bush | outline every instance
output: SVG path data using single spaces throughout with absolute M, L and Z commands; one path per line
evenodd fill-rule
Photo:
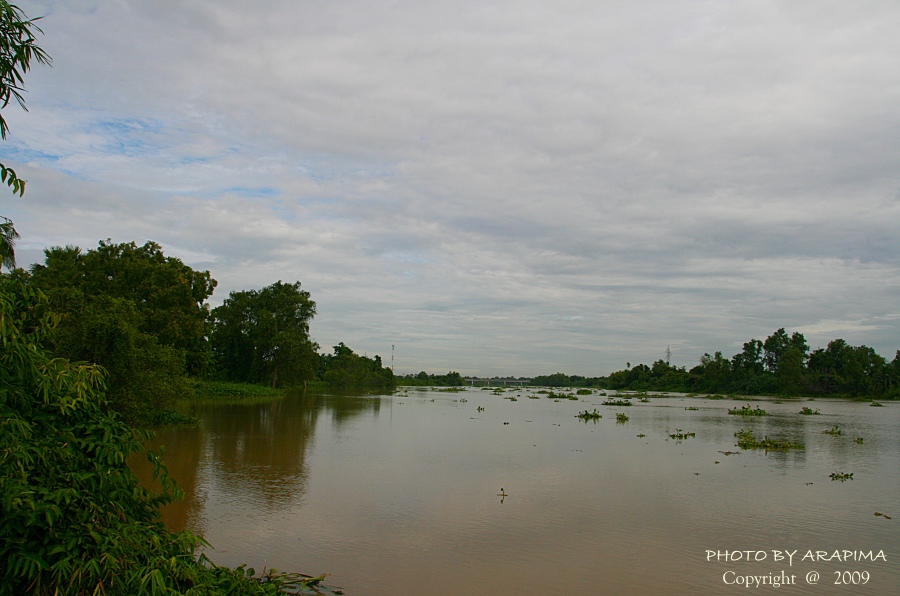
M 159 508 L 180 496 L 157 455 L 141 447 L 150 432 L 132 429 L 105 403 L 105 371 L 98 365 L 78 364 L 51 356 L 39 346 L 59 318 L 41 307 L 47 302 L 41 291 L 26 287 L 14 287 L 6 275 L 0 279 L 0 500 L 0 594 L 274 594 L 303 582 L 319 582 L 281 574 L 270 574 L 264 584 L 254 580 L 241 568 L 228 570 L 194 558 L 195 549 L 206 542 L 188 531 L 169 533 L 160 520 Z M 128 456 L 142 451 L 153 466 L 160 493 L 141 488 L 126 462 Z M 34 312 L 44 312 L 35 321 Z

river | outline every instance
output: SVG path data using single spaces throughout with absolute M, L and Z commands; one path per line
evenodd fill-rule
M 197 427 L 170 427 L 160 430 L 153 446 L 164 445 L 169 472 L 187 492 L 186 501 L 167 507 L 163 517 L 171 529 L 195 529 L 215 547 L 206 554 L 217 563 L 330 575 L 326 582 L 352 596 L 422 594 L 743 594 L 748 590 L 794 594 L 900 594 L 900 403 L 871 407 L 867 402 L 758 399 L 751 401 L 673 395 L 632 397 L 630 406 L 605 406 L 600 392 L 559 400 L 529 389 L 443 391 L 410 388 L 391 395 L 288 394 L 285 398 L 251 405 L 193 402 L 182 407 L 201 421 Z M 757 435 L 803 443 L 806 448 L 780 452 L 738 449 L 734 432 L 750 428 Z M 729 416 L 728 409 L 749 405 L 767 410 L 769 416 Z M 596 409 L 603 418 L 585 421 L 575 415 Z M 834 473 L 853 474 L 847 481 L 832 480 Z M 802 406 L 821 413 L 800 415 Z M 824 433 L 838 425 L 841 435 Z

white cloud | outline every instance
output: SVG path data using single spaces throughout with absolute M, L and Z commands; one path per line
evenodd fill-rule
M 721 2 L 311 3 L 182 2 L 112 3 L 87 1 L 22 3 L 28 15 L 44 15 L 42 44 L 54 56 L 54 68 L 36 68 L 27 78 L 29 113 L 4 110 L 13 130 L 0 155 L 29 179 L 28 196 L 3 203 L 22 234 L 20 259 L 37 259 L 45 245 L 150 240 L 219 280 L 215 303 L 234 290 L 300 279 L 320 306 L 312 331 L 324 348 L 342 341 L 360 351 L 386 353 L 396 344 L 398 372 L 455 369 L 467 374 L 606 373 L 631 363 L 657 360 L 671 344 L 675 364 L 692 366 L 703 352 L 735 353 L 751 337 L 763 338 L 779 327 L 803 330 L 812 344 L 827 344 L 831 330 L 890 357 L 897 348 L 898 214 L 900 110 L 900 9 L 893 2 L 841 3 Z

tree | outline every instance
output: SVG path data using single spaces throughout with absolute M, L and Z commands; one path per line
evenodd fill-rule
M 213 327 L 210 339 L 213 347 L 218 373 L 228 380 L 241 382 L 293 386 L 299 385 L 314 377 L 317 363 L 316 344 L 309 339 L 309 323 L 317 309 L 308 292 L 301 290 L 300 281 L 290 284 L 279 281 L 260 290 L 231 292 L 223 304 L 212 311 Z
M 395 383 L 393 372 L 388 368 L 384 368 L 381 359 L 377 354 L 373 359 L 356 354 L 341 341 L 337 346 L 333 347 L 333 354 L 324 356 L 322 360 L 322 380 L 334 387 L 343 388 L 362 388 L 388 390 L 394 387 Z
M 784 328 L 780 328 L 765 340 L 763 344 L 764 352 L 763 360 L 767 371 L 774 373 L 777 371 L 780 360 L 790 348 L 795 348 L 800 352 L 803 363 L 805 363 L 809 349 L 804 336 L 800 332 L 795 332 L 789 337 Z
M 102 365 L 108 373 L 106 392 L 108 403 L 132 423 L 141 425 L 154 424 L 173 400 L 189 392 L 184 378 L 186 374 L 199 375 L 212 359 L 207 337 L 209 328 L 209 308 L 205 301 L 215 285 L 208 272 L 196 272 L 177 259 L 165 256 L 157 244 L 149 242 L 142 246 L 101 242 L 98 249 L 85 252 L 74 246 L 45 249 L 45 263 L 32 266 L 30 274 L 16 270 L 16 275 L 26 276 L 28 285 L 41 289 L 49 298 L 46 309 L 62 315 L 60 324 L 42 340 L 43 346 L 58 356 Z
M 195 549 L 207 543 L 189 531 L 169 532 L 160 520 L 160 508 L 180 495 L 157 455 L 142 448 L 151 433 L 133 429 L 105 405 L 105 374 L 101 366 L 75 363 L 51 355 L 41 345 L 61 318 L 47 310 L 47 297 L 37 289 L 7 275 L 0 275 L 0 595 L 165 594 L 277 594 L 309 588 L 322 579 L 273 573 L 255 582 L 243 568 L 232 569 L 214 566 L 203 556 L 194 558 Z M 127 462 L 130 455 L 143 453 L 154 468 L 154 480 L 160 480 L 160 492 L 140 487 Z
M 14 269 L 16 265 L 15 254 L 14 250 L 16 241 L 20 236 L 15 229 L 12 221 L 4 217 L 0 216 L 3 221 L 0 224 L 0 267 L 5 267 L 10 271 Z
M 30 68 L 33 60 L 48 66 L 52 61 L 47 53 L 35 44 L 35 33 L 43 33 L 35 23 L 40 17 L 28 20 L 20 8 L 4 0 L 0 0 L 0 111 L 14 99 L 22 109 L 27 110 L 24 100 L 24 76 Z M 4 220 L 0 226 L 0 264 L 11 270 L 15 265 L 14 243 L 18 236 L 10 219 L 0 216 Z M 0 182 L 7 184 L 15 195 L 24 196 L 26 182 L 17 175 L 14 170 L 0 163 Z M 0 112 L 0 138 L 5 140 L 8 132 L 8 123 Z
M 83 252 L 77 246 L 55 247 L 45 250 L 45 265 L 37 264 L 31 267 L 33 282 L 51 297 L 51 307 L 57 312 L 68 314 L 65 326 L 78 325 L 82 317 L 98 307 L 97 300 L 102 296 L 130 302 L 136 315 L 131 320 L 138 331 L 155 338 L 159 345 L 169 347 L 181 353 L 185 372 L 194 375 L 202 374 L 210 363 L 211 355 L 207 339 L 210 329 L 210 309 L 206 301 L 217 284 L 208 271 L 195 271 L 177 258 L 164 256 L 161 246 L 152 241 L 138 247 L 134 242 L 117 244 L 109 240 L 100 242 L 97 249 Z M 69 357 L 86 358 L 70 352 Z

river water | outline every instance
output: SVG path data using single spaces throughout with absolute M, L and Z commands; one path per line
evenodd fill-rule
M 207 553 L 215 563 L 329 574 L 327 582 L 351 595 L 460 594 L 743 594 L 748 581 L 754 593 L 900 595 L 900 404 L 888 402 L 880 409 L 865 402 L 778 400 L 733 401 L 673 395 L 631 399 L 633 406 L 604 406 L 600 393 L 556 400 L 531 389 L 504 390 L 501 394 L 473 388 L 457 393 L 412 388 L 392 395 L 368 396 L 295 394 L 263 404 L 233 405 L 199 402 L 184 405 L 184 411 L 201 419 L 199 426 L 161 429 L 154 443 L 163 444 L 170 473 L 188 493 L 186 500 L 165 509 L 165 521 L 172 529 L 189 528 L 200 533 L 215 547 Z M 749 428 L 761 436 L 804 443 L 806 449 L 777 452 L 738 449 L 734 432 Z M 729 416 L 728 408 L 761 406 L 769 417 Z M 596 408 L 603 418 L 585 422 L 575 415 Z M 853 473 L 844 483 L 829 478 L 833 472 Z M 820 410 L 819 415 L 799 415 L 802 406 Z M 838 424 L 842 435 L 822 433 Z M 616 413 L 626 414 L 629 420 L 617 423 Z M 695 433 L 679 441 L 671 435 Z

